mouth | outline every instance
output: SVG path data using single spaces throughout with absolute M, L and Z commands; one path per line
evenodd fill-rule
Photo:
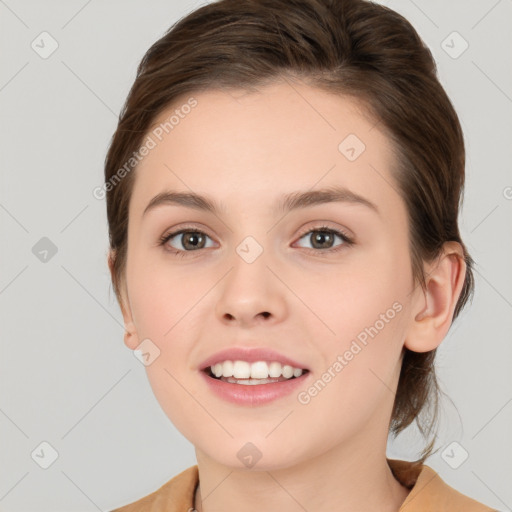
M 202 370 L 207 376 L 213 379 L 224 382 L 233 384 L 248 385 L 259 385 L 276 383 L 281 382 L 285 382 L 298 379 L 309 373 L 309 370 L 303 369 L 300 375 L 293 375 L 289 377 L 282 375 L 278 377 L 256 378 L 236 378 L 233 376 L 226 377 L 222 375 L 223 376 L 216 376 L 212 371 L 212 367 L 207 367 Z
M 229 360 L 202 368 L 199 373 L 207 385 L 208 390 L 224 401 L 240 406 L 252 407 L 265 405 L 277 400 L 283 400 L 293 394 L 301 385 L 306 386 L 310 379 L 310 370 L 301 368 L 301 366 L 282 365 L 277 361 L 256 361 L 250 365 L 247 361 L 236 360 L 231 362 Z

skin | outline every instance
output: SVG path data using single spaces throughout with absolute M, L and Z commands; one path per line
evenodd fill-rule
M 269 511 L 335 510 L 340 511 L 397 511 L 409 492 L 393 476 L 385 458 L 388 429 L 404 348 L 420 352 L 435 349 L 448 332 L 466 271 L 459 243 L 449 242 L 438 260 L 424 265 L 428 275 L 426 291 L 413 281 L 408 243 L 407 212 L 391 172 L 395 158 L 388 138 L 352 98 L 337 96 L 303 84 L 282 81 L 253 92 L 212 90 L 195 94 L 198 105 L 139 163 L 129 209 L 127 266 L 121 305 L 126 328 L 125 344 L 133 350 L 147 337 L 160 349 L 160 356 L 145 368 L 155 396 L 174 425 L 195 446 L 200 480 L 195 507 L 200 511 L 261 510 L 262 505 Z M 307 365 L 311 371 L 302 390 L 307 390 L 347 349 L 360 332 L 372 325 L 397 301 L 403 308 L 307 405 L 299 402 L 295 393 L 266 405 L 238 407 L 215 396 L 198 373 L 200 363 L 219 350 L 232 346 L 271 347 Z M 380 213 L 357 203 L 329 203 L 289 212 L 286 216 L 273 210 L 282 194 L 330 186 L 340 184 L 374 202 Z M 177 205 L 163 205 L 141 216 L 152 197 L 166 189 L 208 195 L 226 206 L 218 215 Z M 330 255 L 318 247 L 309 231 L 324 225 L 347 232 L 355 242 Z M 158 244 L 159 237 L 182 228 L 185 223 L 206 233 L 206 247 L 187 250 L 182 234 L 167 242 L 167 249 L 184 251 L 182 259 Z M 337 148 L 350 132 L 365 143 L 366 150 L 352 163 Z M 255 238 L 264 252 L 250 265 L 235 250 L 246 236 Z M 250 469 L 236 455 L 247 442 L 255 444 L 263 457 Z M 167 118 L 184 100 L 161 113 L 155 124 Z M 335 237 L 327 249 L 342 246 L 344 241 Z

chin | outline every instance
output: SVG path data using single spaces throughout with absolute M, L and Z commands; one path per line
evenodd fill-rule
M 302 442 L 295 437 L 294 446 L 284 446 L 276 436 L 276 443 L 272 443 L 269 439 L 255 440 L 251 441 L 232 439 L 226 444 L 221 452 L 208 450 L 208 456 L 213 459 L 218 463 L 235 471 L 272 471 L 286 469 L 298 464 L 307 459 L 307 454 L 299 451 L 300 446 L 304 446 Z M 244 439 L 252 439 L 248 434 Z

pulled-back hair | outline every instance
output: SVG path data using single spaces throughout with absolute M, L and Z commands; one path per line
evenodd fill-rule
M 426 286 L 423 263 L 435 260 L 446 241 L 456 241 L 461 244 L 466 264 L 465 281 L 453 315 L 454 320 L 474 292 L 473 262 L 459 235 L 458 214 L 464 186 L 465 148 L 459 119 L 437 76 L 436 65 L 431 53 L 409 22 L 390 8 L 364 0 L 220 0 L 203 6 L 178 21 L 149 49 L 138 66 L 137 75 L 123 108 L 105 160 L 105 183 L 109 182 L 138 149 L 157 116 L 186 95 L 217 88 L 252 90 L 282 79 L 295 80 L 337 94 L 357 99 L 388 137 L 396 154 L 393 176 L 407 207 L 412 276 L 416 285 Z M 436 350 L 421 353 L 405 350 L 389 431 L 396 436 L 414 421 L 425 437 L 433 432 L 437 419 L 439 390 L 434 363 Z M 128 209 L 137 165 L 118 182 L 107 189 L 106 199 L 110 246 L 113 256 L 109 261 L 115 293 L 121 307 L 127 255 Z M 420 455 L 419 464 L 431 454 L 434 443 L 432 439 Z

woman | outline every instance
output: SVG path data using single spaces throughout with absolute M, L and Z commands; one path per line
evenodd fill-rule
M 109 148 L 105 169 L 110 245 L 109 268 L 126 327 L 125 344 L 139 353 L 156 397 L 171 421 L 194 446 L 198 464 L 181 473 L 152 494 L 117 511 L 152 510 L 271 510 L 488 511 L 493 510 L 448 486 L 425 462 L 434 448 L 432 439 L 416 462 L 386 459 L 386 441 L 416 421 L 426 437 L 434 432 L 438 389 L 434 369 L 435 352 L 473 291 L 472 260 L 461 239 L 456 218 L 464 182 L 465 150 L 459 119 L 437 78 L 433 57 L 408 21 L 388 8 L 362 0 L 221 0 L 197 9 L 174 25 L 144 56 Z

